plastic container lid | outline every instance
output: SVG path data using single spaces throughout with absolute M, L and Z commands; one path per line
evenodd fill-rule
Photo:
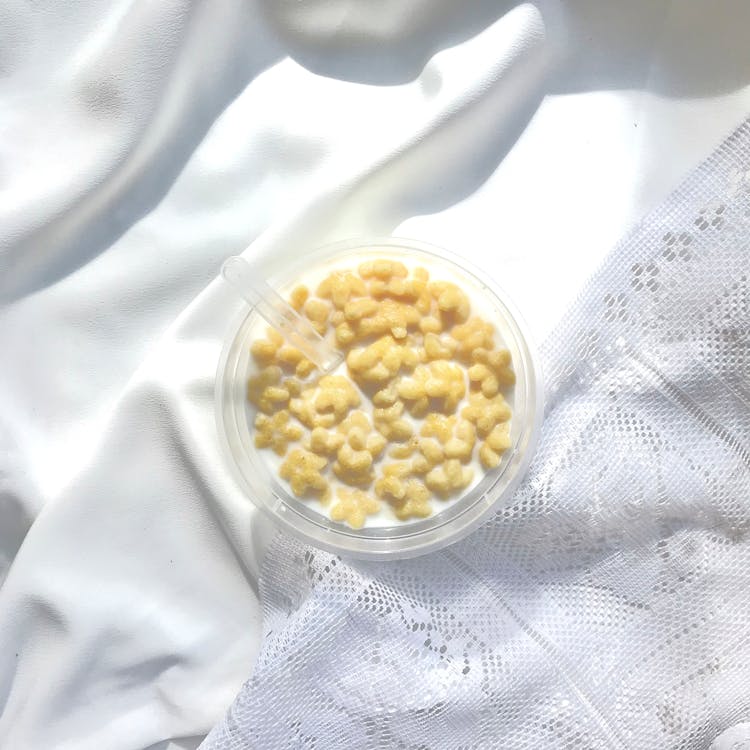
M 249 347 L 258 334 L 259 315 L 248 306 L 229 326 L 216 374 L 215 406 L 218 435 L 228 464 L 245 495 L 287 532 L 310 544 L 344 556 L 374 559 L 414 557 L 453 544 L 474 529 L 493 511 L 507 504 L 528 467 L 537 442 L 543 415 L 543 390 L 539 365 L 524 325 L 508 297 L 492 283 L 489 276 L 445 250 L 414 240 L 390 238 L 363 238 L 332 244 L 305 254 L 268 283 L 280 293 L 305 280 L 311 269 L 322 266 L 333 268 L 354 267 L 369 257 L 386 257 L 439 270 L 442 278 L 454 281 L 468 293 L 472 302 L 481 297 L 481 314 L 493 324 L 504 346 L 510 351 L 517 380 L 512 392 L 511 448 L 506 450 L 498 467 L 488 471 L 454 503 L 441 510 L 436 500 L 436 511 L 427 519 L 354 529 L 326 517 L 294 496 L 254 445 L 253 409 L 247 400 L 247 380 L 254 366 Z

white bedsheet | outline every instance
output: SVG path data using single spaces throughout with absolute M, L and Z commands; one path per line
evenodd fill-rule
M 16 749 L 194 748 L 248 677 L 259 644 L 261 615 L 255 587 L 264 544 L 271 532 L 225 475 L 213 431 L 212 380 L 223 325 L 236 305 L 214 278 L 221 260 L 255 242 L 249 255 L 277 262 L 291 249 L 357 234 L 400 234 L 450 246 L 488 268 L 513 295 L 539 340 L 546 335 L 623 230 L 666 195 L 750 110 L 750 6 L 743 0 L 546 0 L 538 5 L 475 0 L 460 4 L 447 0 L 275 0 L 25 2 L 8 0 L 0 6 L 0 598 L 0 747 Z

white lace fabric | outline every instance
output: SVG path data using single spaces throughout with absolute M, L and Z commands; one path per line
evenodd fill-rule
M 529 748 L 708 748 L 726 731 L 738 735 L 731 746 L 745 747 L 741 725 L 750 719 L 750 235 L 750 122 L 746 122 L 675 194 L 622 242 L 542 349 L 548 392 L 543 439 L 528 476 L 511 504 L 462 543 L 427 557 L 395 563 L 349 562 L 278 536 L 265 561 L 262 588 L 265 611 L 264 643 L 252 677 L 202 747 L 217 750 L 302 748 L 435 749 Z

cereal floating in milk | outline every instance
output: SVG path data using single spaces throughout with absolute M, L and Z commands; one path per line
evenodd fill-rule
M 386 514 L 396 522 L 427 518 L 440 509 L 442 503 L 462 496 L 479 475 L 498 466 L 510 445 L 511 408 L 506 399 L 516 381 L 509 350 L 496 348 L 494 325 L 473 313 L 470 297 L 456 282 L 432 279 L 425 268 L 408 269 L 403 263 L 385 257 L 363 262 L 358 267 L 335 270 L 313 287 L 298 285 L 289 294 L 290 304 L 345 354 L 345 364 L 335 374 L 319 377 L 314 364 L 273 330 L 254 341 L 250 349 L 256 367 L 247 384 L 248 399 L 255 408 L 255 446 L 283 457 L 277 472 L 301 501 L 317 499 L 331 519 L 359 530 L 372 516 Z

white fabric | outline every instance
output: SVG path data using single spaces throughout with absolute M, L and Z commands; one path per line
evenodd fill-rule
M 699 171 L 618 247 L 541 350 L 547 376 L 545 421 L 540 447 L 526 479 L 511 501 L 468 538 L 440 552 L 401 562 L 358 562 L 310 549 L 280 534 L 267 553 L 261 578 L 265 636 L 253 675 L 202 750 L 245 750 L 256 747 L 382 748 L 627 749 L 631 750 L 746 747 L 750 700 L 750 535 L 750 119 Z
M 750 11 L 744 0 L 630 1 L 594 0 L 518 5 L 494 1 L 402 0 L 374 5 L 364 0 L 250 0 L 42 3 L 5 0 L 0 15 L 0 394 L 0 746 L 15 748 L 193 748 L 230 702 L 252 667 L 259 643 L 258 566 L 269 533 L 226 476 L 214 438 L 210 389 L 223 325 L 234 306 L 213 279 L 221 259 L 256 241 L 254 253 L 273 259 L 297 242 L 314 244 L 355 234 L 392 232 L 450 246 L 473 257 L 510 290 L 540 340 L 552 329 L 593 268 L 630 223 L 662 198 L 750 110 L 750 63 L 744 38 Z

